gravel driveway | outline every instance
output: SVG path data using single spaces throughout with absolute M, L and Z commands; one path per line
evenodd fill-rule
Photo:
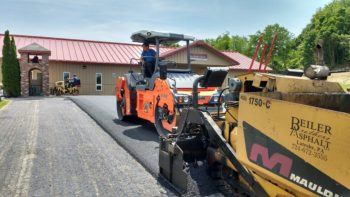
M 6 108 L 0 112 L 0 196 L 141 196 L 157 196 L 172 195 L 168 190 L 164 189 L 154 177 L 149 173 L 121 147 L 86 114 L 67 98 L 52 98 L 32 97 L 16 99 Z

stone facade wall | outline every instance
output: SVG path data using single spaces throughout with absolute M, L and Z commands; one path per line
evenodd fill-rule
M 49 70 L 48 55 L 43 55 L 42 61 L 39 63 L 32 63 L 28 62 L 28 54 L 21 54 L 20 64 L 21 76 L 21 95 L 25 97 L 30 95 L 29 94 L 29 79 L 30 75 L 29 72 L 33 69 L 37 69 L 41 71 L 42 73 L 42 91 L 43 95 L 48 96 L 49 96 Z

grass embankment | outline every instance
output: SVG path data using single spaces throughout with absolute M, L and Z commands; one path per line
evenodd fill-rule
M 8 105 L 10 101 L 5 99 L 1 99 L 0 104 L 0 109 L 1 109 L 7 105 L 7 103 Z
M 342 87 L 346 90 L 350 90 L 350 72 L 345 72 L 343 73 L 332 73 L 332 75 L 330 77 L 330 81 L 334 81 L 340 83 Z

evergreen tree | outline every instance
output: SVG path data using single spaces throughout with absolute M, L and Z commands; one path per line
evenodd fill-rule
M 4 91 L 8 94 L 6 95 L 10 94 L 10 88 L 11 90 L 10 83 L 10 79 L 9 81 L 10 76 L 9 74 L 9 70 L 11 63 L 11 52 L 12 54 L 11 46 L 11 42 L 9 34 L 9 30 L 5 31 L 5 34 L 3 42 L 2 57 L 2 69 L 3 85 Z
M 12 67 L 11 70 L 13 70 L 13 74 L 11 78 L 11 82 L 13 85 L 13 95 L 11 96 L 20 96 L 21 91 L 20 82 L 21 79 L 20 74 L 20 67 L 19 62 L 17 58 L 17 53 L 15 41 L 13 36 L 12 38 L 11 41 L 11 48 L 13 52 L 11 56 L 11 63 Z
M 7 96 L 14 97 L 20 96 L 20 72 L 19 63 L 17 59 L 15 43 L 13 37 L 11 41 L 8 29 L 5 33 L 4 42 L 2 53 L 3 54 L 2 65 L 2 69 L 3 83 L 4 89 L 7 94 Z

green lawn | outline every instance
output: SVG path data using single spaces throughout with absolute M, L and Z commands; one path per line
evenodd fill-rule
M 9 102 L 9 100 L 2 99 L 0 102 L 0 109 L 7 105 Z

